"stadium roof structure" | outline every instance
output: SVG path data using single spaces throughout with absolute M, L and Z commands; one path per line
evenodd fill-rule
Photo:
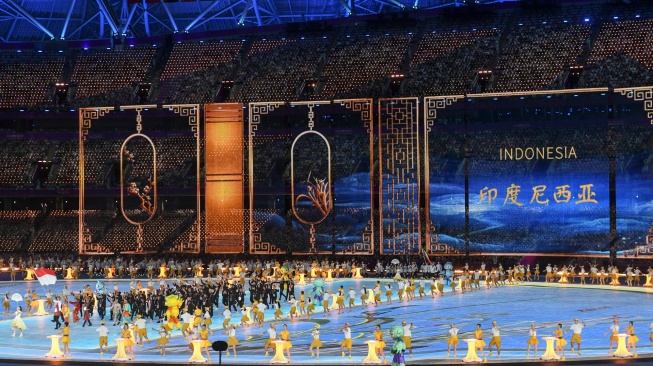
M 36 42 L 52 40 L 95 40 L 116 37 L 140 38 L 178 33 L 198 33 L 257 26 L 264 26 L 403 11 L 465 5 L 470 2 L 474 4 L 486 4 L 500 0 L 214 0 L 210 1 L 198 0 L 0 0 L 0 39 L 3 43 L 14 42 Z

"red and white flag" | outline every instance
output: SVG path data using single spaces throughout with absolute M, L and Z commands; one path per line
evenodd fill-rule
M 53 270 L 45 268 L 39 268 L 35 270 L 35 274 L 38 280 L 42 286 L 53 285 L 55 284 L 57 279 L 56 274 Z

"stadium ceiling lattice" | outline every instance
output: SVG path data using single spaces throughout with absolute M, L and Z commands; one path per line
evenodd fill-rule
M 429 9 L 448 6 L 459 6 L 470 0 L 215 0 L 211 1 L 193 0 L 0 0 L 0 42 L 28 42 L 64 39 L 68 40 L 105 39 L 115 36 L 136 37 L 158 36 L 175 33 L 215 31 L 243 27 L 263 26 L 352 16 L 367 15 L 416 9 Z M 475 3 L 491 3 L 498 0 L 471 0 Z

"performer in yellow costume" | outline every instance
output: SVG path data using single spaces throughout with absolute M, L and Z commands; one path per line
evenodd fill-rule
M 490 342 L 488 346 L 489 352 L 488 356 L 492 356 L 492 347 L 496 345 L 497 351 L 497 358 L 500 359 L 501 340 L 500 335 L 501 327 L 497 326 L 497 325 L 496 321 L 492 321 L 492 337 Z
M 6 292 L 3 302 L 3 315 L 8 315 L 10 310 L 10 301 L 9 292 Z
M 274 317 L 275 321 L 279 322 L 283 313 L 281 309 L 281 305 L 279 300 L 277 299 L 275 304 L 275 308 Z
M 206 325 L 208 330 L 212 332 L 211 330 L 212 320 L 209 309 L 209 307 L 205 307 L 205 312 L 203 316 L 204 318 L 203 324 Z
M 108 335 L 109 331 L 105 324 L 105 321 L 101 321 L 101 326 L 96 329 L 96 332 L 100 333 L 99 334 L 99 341 L 100 355 L 102 356 L 105 351 L 108 352 Z
M 313 302 L 311 298 L 309 298 L 307 310 L 307 315 L 310 319 L 310 317 L 314 312 L 315 308 L 315 304 Z
M 229 346 L 234 352 L 234 358 L 236 358 L 236 346 L 239 344 L 238 339 L 236 339 L 236 324 L 232 324 L 230 329 L 229 330 L 229 339 L 227 339 L 227 356 L 229 356 Z M 208 349 L 207 347 L 207 351 L 208 353 Z
M 126 339 L 124 343 L 125 349 L 130 356 L 129 358 L 133 360 L 134 358 L 134 354 L 132 346 L 134 342 L 131 338 L 131 332 L 130 332 L 128 324 L 124 324 L 123 329 L 120 333 L 120 337 Z
M 306 298 L 303 290 L 300 294 L 299 305 L 299 314 L 300 316 L 305 315 L 307 315 L 306 310 Z
M 476 340 L 475 345 L 476 349 L 481 351 L 481 354 L 483 357 L 485 363 L 486 358 L 485 357 L 484 347 L 486 344 L 483 339 L 483 332 L 481 328 L 481 324 L 477 324 L 477 327 L 475 331 L 474 336 Z
M 317 349 L 316 350 L 316 354 L 317 354 L 316 360 L 319 360 L 319 350 L 322 345 L 322 342 L 321 342 L 319 337 L 320 333 L 318 327 L 318 325 L 315 325 L 311 334 L 312 340 L 309 349 L 311 353 L 310 358 L 314 357 L 315 355 L 313 352 L 313 348 Z
M 202 317 L 203 313 L 201 309 L 200 308 L 196 308 L 194 311 L 194 315 L 193 324 L 196 328 L 197 327 L 201 324 L 202 324 Z
M 558 324 L 557 328 L 554 332 L 554 336 L 557 338 L 556 343 L 556 353 L 557 351 L 561 358 L 561 360 L 565 360 L 564 351 L 564 347 L 567 343 L 567 342 L 563 337 L 564 334 L 562 330 L 562 324 Z
M 609 333 L 610 335 L 609 340 L 610 338 L 610 347 L 609 354 L 613 354 L 612 353 L 613 346 L 616 346 L 618 341 L 618 335 L 620 326 L 617 319 L 615 318 L 614 317 L 612 326 L 604 333 L 604 337 L 605 336 Z
M 206 326 L 204 323 L 199 331 L 199 339 L 202 341 L 201 346 L 202 348 L 205 352 L 207 356 L 208 360 L 208 362 L 211 362 L 210 354 L 208 348 L 211 344 L 211 343 L 208 339 L 208 335 L 209 331 Z M 235 338 L 235 325 L 232 325 L 232 329 L 231 330 L 229 330 L 234 332 L 234 340 Z M 234 358 L 236 357 L 235 352 L 235 347 L 234 350 Z M 229 342 L 228 340 L 228 344 L 229 346 Z M 231 337 L 231 332 L 230 335 Z M 229 354 L 228 352 L 227 355 Z
M 344 289 L 341 285 L 339 291 L 338 289 L 338 294 L 336 302 L 338 306 L 338 312 L 339 314 L 345 311 L 345 303 L 344 305 L 345 299 L 345 294 Z
M 434 280 L 431 285 L 430 287 L 430 291 L 432 298 L 435 298 L 437 288 L 436 285 L 436 280 Z
M 330 310 L 329 309 L 329 296 L 328 291 L 325 291 L 324 293 L 323 306 L 323 313 L 326 317 Z
M 375 351 L 377 352 L 377 355 L 383 359 L 383 363 L 386 363 L 386 358 L 383 350 L 386 345 L 386 344 L 383 340 L 383 336 L 384 332 L 381 329 L 380 325 L 376 325 L 376 329 L 372 332 L 374 335 L 377 343 L 375 347 Z
M 71 343 L 70 336 L 70 330 L 69 323 L 65 321 L 62 331 L 62 336 L 63 334 L 62 340 L 64 357 L 71 357 L 71 354 L 69 348 L 69 344 Z
M 20 333 L 19 337 L 23 337 L 23 332 L 26 328 L 26 326 L 21 317 L 22 311 L 21 307 L 19 305 L 15 313 L 15 317 L 12 322 L 10 326 L 10 327 L 13 331 L 12 337 L 15 337 L 16 331 L 20 329 Z
M 296 301 L 293 295 L 291 295 L 291 300 L 290 298 L 289 303 L 291 306 L 289 313 L 290 319 L 292 321 L 294 317 L 297 317 L 297 299 Z
M 391 284 L 389 283 L 387 284 L 386 285 L 386 291 L 385 293 L 386 297 L 386 301 L 387 305 L 391 305 L 391 299 L 392 295 Z
M 530 356 L 530 351 L 532 345 L 534 349 L 534 358 L 538 357 L 537 356 L 537 350 L 539 342 L 537 338 L 537 332 L 534 324 L 531 324 L 529 331 L 529 337 L 527 341 L 527 358 L 531 357 Z
M 351 330 L 349 327 L 349 323 L 345 321 L 344 327 L 339 329 L 343 334 L 344 338 L 341 344 L 341 357 L 344 357 L 345 355 L 344 349 L 347 348 L 349 353 L 349 359 L 351 359 L 351 353 L 352 343 L 351 334 Z
M 27 292 L 25 296 L 24 297 L 25 305 L 26 303 L 25 310 L 26 313 L 28 317 L 29 316 L 31 315 L 31 302 L 32 302 L 31 298 L 31 294 L 30 290 L 27 290 Z
M 626 332 L 629 335 L 627 343 L 628 351 L 633 353 L 633 357 L 637 357 L 637 353 L 636 344 L 639 340 L 637 336 L 635 334 L 634 325 L 632 321 L 630 321 L 628 326 Z M 632 346 L 632 350 L 631 352 L 631 348 Z
M 250 322 L 249 317 L 248 315 L 247 317 L 247 309 L 244 304 L 243 307 L 240 311 L 240 312 L 242 315 L 242 317 L 240 319 L 240 325 L 244 326 L 248 323 Z M 256 314 L 256 311 L 254 311 L 254 314 Z M 256 309 L 256 307 L 252 308 L 255 309 Z
M 290 350 L 292 347 L 292 345 L 290 341 L 290 333 L 287 328 L 287 324 L 283 324 L 283 329 L 280 333 L 281 339 L 285 342 L 284 345 L 284 349 L 286 352 L 288 360 L 290 360 Z
M 375 306 L 377 306 L 381 304 L 381 288 L 380 283 L 378 280 L 376 286 L 375 284 L 374 295 L 374 300 Z
M 276 340 L 277 332 L 274 323 L 270 323 L 270 327 L 269 328 L 266 332 L 267 332 L 269 336 L 264 346 L 265 354 L 266 358 L 269 355 L 268 350 L 268 348 L 273 348 L 275 347 L 274 343 Z M 262 337 L 265 333 L 265 332 L 261 334 Z
M 572 353 L 574 349 L 574 343 L 578 344 L 577 345 L 577 353 L 580 357 L 581 353 L 581 336 L 582 330 L 586 325 L 584 321 L 579 323 L 579 319 L 575 317 L 574 322 L 565 334 L 570 331 L 572 331 L 572 336 L 570 341 L 571 349 Z
M 166 329 L 162 324 L 159 330 L 153 328 L 153 330 L 158 331 L 160 336 L 156 343 L 155 348 L 159 349 L 161 354 L 165 357 L 166 357 L 165 349 L 167 344 L 169 343 L 168 337 L 168 333 Z
M 402 326 L 404 331 L 404 335 L 402 338 L 410 355 L 410 359 L 414 358 L 413 357 L 412 348 L 411 336 L 412 338 L 412 329 L 416 327 L 411 323 L 410 322 L 409 326 L 405 320 L 403 321 L 402 322 Z
M 450 325 L 449 336 L 447 340 L 448 348 L 446 357 L 448 358 L 450 355 L 450 351 L 452 346 L 453 346 L 454 352 L 454 359 L 458 358 L 457 357 L 457 345 L 459 344 L 459 340 L 457 336 L 457 335 L 459 331 L 460 327 L 456 328 L 453 322 Z

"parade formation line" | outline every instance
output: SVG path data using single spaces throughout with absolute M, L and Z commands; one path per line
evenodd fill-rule
M 271 323 L 275 326 L 274 338 L 290 342 L 293 347 L 283 353 L 291 364 L 354 364 L 392 362 L 390 350 L 394 343 L 389 331 L 394 326 L 409 327 L 410 347 L 404 352 L 406 364 L 433 364 L 462 363 L 462 361 L 516 363 L 541 362 L 542 358 L 557 361 L 563 357 L 566 362 L 594 364 L 618 360 L 630 362 L 653 359 L 653 349 L 650 338 L 653 334 L 652 288 L 637 287 L 529 282 L 488 288 L 483 285 L 478 289 L 464 293 L 460 291 L 431 294 L 431 281 L 423 279 L 424 295 L 419 295 L 420 280 L 415 281 L 416 290 L 414 299 L 399 301 L 397 282 L 390 279 L 338 279 L 324 284 L 325 299 L 341 290 L 345 293 L 344 309 L 338 309 L 337 296 L 332 298 L 326 314 L 321 306 L 316 306 L 311 316 L 289 316 L 293 300 L 280 302 L 279 320 L 275 320 L 275 308 L 264 309 L 264 324 L 251 323 L 251 316 L 241 326 L 243 314 L 234 311 L 229 322 L 235 328 L 222 329 L 224 308 L 215 309 L 208 330 L 208 342 L 228 341 L 231 336 L 237 340 L 237 354 L 222 352 L 222 363 L 235 365 L 268 364 L 277 357 L 274 345 L 270 344 L 267 357 L 265 347 L 271 335 Z M 105 319 L 109 349 L 101 354 L 99 346 L 101 321 L 96 312 L 88 317 L 92 325 L 82 326 L 84 318 L 68 327 L 71 356 L 64 359 L 53 352 L 53 336 L 61 347 L 62 328 L 55 330 L 51 309 L 48 315 L 20 316 L 25 325 L 21 336 L 11 326 L 17 316 L 15 312 L 24 303 L 12 301 L 10 311 L 0 317 L 0 359 L 22 361 L 62 360 L 67 363 L 101 362 L 180 363 L 211 358 L 210 363 L 218 363 L 218 353 L 208 347 L 208 354 L 201 350 L 199 358 L 190 345 L 192 341 L 183 336 L 181 329 L 172 329 L 166 345 L 165 358 L 157 344 L 161 324 L 145 318 L 148 339 L 131 347 L 134 355 L 132 361 L 118 346 L 125 335 L 122 325 L 114 326 L 107 313 Z M 34 290 L 42 297 L 46 291 L 36 282 L 0 282 L 0 292 L 12 294 Z M 65 285 L 69 292 L 79 292 L 86 286 L 94 287 L 97 281 L 83 280 L 62 280 L 47 288 L 54 294 L 62 294 Z M 381 302 L 376 304 L 369 296 L 367 306 L 361 306 L 361 292 L 364 287 L 368 290 L 381 287 Z M 481 329 L 486 346 L 472 354 L 468 350 L 468 342 L 477 338 L 476 328 Z M 107 280 L 107 287 L 116 286 L 121 291 L 130 292 L 130 280 Z M 628 331 L 632 331 L 639 339 L 635 352 L 625 349 Z M 577 344 L 572 352 L 569 346 L 575 329 L 580 329 L 582 342 L 580 353 Z M 320 342 L 319 359 L 310 356 L 316 328 Z M 314 285 L 295 285 L 295 296 L 299 297 L 302 290 L 307 295 Z M 347 348 L 341 349 L 347 330 L 351 333 L 351 359 Z M 380 339 L 386 344 L 381 353 L 371 351 L 371 345 Z M 532 328 L 539 348 L 527 350 Z M 567 345 L 556 349 L 558 327 Z M 456 351 L 450 346 L 452 333 L 457 335 L 458 343 Z M 500 359 L 494 343 L 490 354 L 488 346 L 491 342 L 500 344 Z M 349 308 L 349 297 L 354 294 L 354 308 Z M 574 319 L 585 326 L 574 328 Z M 282 333 L 285 324 L 288 333 Z M 611 354 L 611 336 L 614 340 Z M 131 319 L 132 323 L 143 320 Z

